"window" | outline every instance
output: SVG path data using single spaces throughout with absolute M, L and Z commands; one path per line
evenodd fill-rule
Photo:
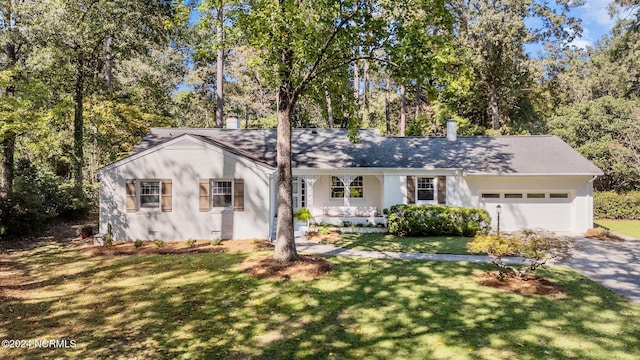
M 217 208 L 231 208 L 233 204 L 233 188 L 232 181 L 226 180 L 212 180 L 211 185 L 211 195 L 212 207 Z
M 363 198 L 364 192 L 363 177 L 361 176 L 357 176 L 351 181 L 350 186 L 350 198 Z
M 223 209 L 228 210 L 232 209 L 235 211 L 244 211 L 244 179 L 239 178 L 233 179 L 218 179 L 200 178 L 199 183 L 199 211 L 204 212 L 211 211 L 214 207 L 218 210 Z
M 528 193 L 527 196 L 527 198 L 532 199 L 542 199 L 546 197 L 544 193 Z
M 292 194 L 294 211 L 304 207 L 306 207 L 306 185 L 305 180 L 299 177 L 295 176 L 292 179 Z
M 417 180 L 417 200 L 434 200 L 434 178 L 420 177 Z
M 141 180 L 135 179 L 126 179 L 126 206 L 127 212 L 136 212 L 142 210 L 151 210 L 172 211 L 172 179 L 145 179 Z
M 568 194 L 569 193 L 551 193 L 549 194 L 550 198 L 565 198 L 565 199 L 569 197 Z
M 160 181 L 141 181 L 140 184 L 140 192 L 139 190 L 140 198 L 139 202 L 141 208 L 158 208 L 160 205 Z
M 357 176 L 353 177 L 349 185 L 349 198 L 364 198 L 364 191 L 363 176 Z M 330 190 L 332 199 L 341 199 L 346 197 L 345 191 L 345 187 L 343 182 L 340 178 L 336 176 L 331 176 L 331 188 Z
M 519 198 L 517 199 L 523 198 L 523 195 L 520 193 L 507 193 L 503 196 L 507 199 L 512 199 Z
M 483 199 L 492 198 L 500 198 L 500 194 L 498 193 L 482 193 L 481 196 Z
M 331 181 L 331 198 L 344 198 L 345 194 L 345 188 L 343 183 L 338 177 L 334 176 L 332 176 Z

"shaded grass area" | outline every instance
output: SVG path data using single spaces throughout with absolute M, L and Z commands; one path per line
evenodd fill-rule
M 635 238 L 640 240 L 640 220 L 596 220 L 595 223 L 599 226 L 604 227 L 611 230 L 616 231 Z
M 74 349 L 0 349 L 0 358 L 57 359 L 93 358 L 204 359 L 483 359 L 604 359 L 636 359 L 640 349 L 640 307 L 565 268 L 547 269 L 541 274 L 560 283 L 568 290 L 562 298 L 517 295 L 478 285 L 472 277 L 492 268 L 482 264 L 363 259 L 359 258 L 330 258 L 334 268 L 330 275 L 311 281 L 272 281 L 256 279 L 239 272 L 236 266 L 248 257 L 266 253 L 242 254 L 229 253 L 127 256 L 114 257 L 81 255 L 72 247 L 53 243 L 0 255 L 0 275 L 23 280 L 24 294 L 0 302 L 0 339 L 64 338 L 77 340 Z
M 479 254 L 477 253 L 468 253 L 466 246 L 472 238 L 460 237 L 400 237 L 393 235 L 375 233 L 367 234 L 358 234 L 346 233 L 341 235 L 339 239 L 331 244 L 336 246 L 361 250 L 426 253 L 431 254 Z

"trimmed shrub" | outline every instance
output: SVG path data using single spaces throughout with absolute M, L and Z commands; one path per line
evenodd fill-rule
M 604 192 L 594 192 L 594 217 L 597 219 L 615 219 L 640 220 L 640 191 L 633 191 L 625 193 L 618 193 L 614 191 L 608 191 Z
M 518 232 L 499 235 L 495 233 L 489 234 L 483 234 L 475 236 L 473 240 L 467 244 L 467 249 L 471 252 L 485 252 L 491 258 L 491 262 L 499 268 L 501 278 L 503 272 L 512 272 L 517 278 L 521 278 L 526 274 L 535 270 L 553 260 L 563 260 L 571 257 L 571 253 L 574 246 L 574 242 L 571 238 L 565 237 L 557 237 L 552 233 L 540 230 L 535 230 L 525 229 Z M 515 256 L 523 258 L 525 265 L 519 266 L 510 264 L 502 259 L 507 256 Z
M 458 207 L 439 205 L 413 205 L 399 204 L 391 207 L 388 211 L 388 225 L 389 233 L 404 236 L 474 236 L 479 233 L 489 233 L 491 220 L 488 212 L 482 209 Z

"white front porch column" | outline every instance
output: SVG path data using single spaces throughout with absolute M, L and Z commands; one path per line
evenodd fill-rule
M 354 180 L 355 176 L 349 175 L 345 175 L 341 176 L 337 176 L 342 182 L 344 186 L 345 192 L 344 196 L 343 201 L 344 206 L 349 207 L 350 205 L 350 185 L 353 180 Z
M 319 177 L 314 175 L 303 175 L 301 177 L 305 183 L 306 189 L 306 207 L 312 211 L 313 205 L 313 186 L 316 181 L 317 181 Z

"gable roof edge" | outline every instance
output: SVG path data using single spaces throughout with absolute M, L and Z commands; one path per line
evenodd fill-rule
M 251 161 L 253 164 L 273 170 L 275 169 L 272 165 L 253 158 L 246 154 L 243 154 L 243 151 L 234 148 L 228 145 L 212 139 L 204 139 L 200 136 L 185 133 L 157 144 L 149 148 L 126 157 L 101 168 L 96 171 L 96 175 L 99 177 L 105 172 L 119 167 L 123 165 L 136 160 L 154 152 L 159 151 L 175 143 L 184 138 L 188 138 L 205 146 L 206 147 L 211 149 L 216 148 L 225 151 L 227 151 L 240 158 Z

